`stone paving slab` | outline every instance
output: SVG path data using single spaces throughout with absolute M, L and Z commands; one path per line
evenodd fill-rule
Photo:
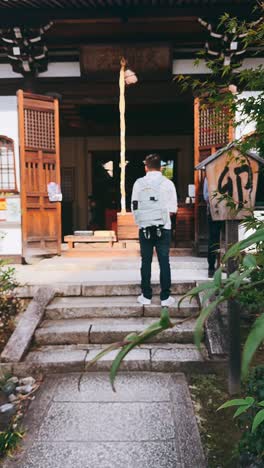
M 19 465 L 11 465 L 15 468 L 181 468 L 184 466 L 177 461 L 177 451 L 174 440 L 170 441 L 140 442 L 122 442 L 116 443 L 106 442 L 80 443 L 74 442 L 54 443 L 50 442 L 46 443 L 40 442 L 36 442 Z
M 144 373 L 137 373 L 135 380 L 134 373 L 119 373 L 116 382 L 116 392 L 111 391 L 109 383 L 109 378 L 108 374 L 96 373 L 85 373 L 80 380 L 80 390 L 78 389 L 79 375 L 72 375 L 72 379 L 68 379 L 68 377 L 62 376 L 53 401 L 60 402 L 116 402 L 162 402 L 170 402 L 170 389 L 171 375 L 167 374 L 143 372 Z M 151 387 L 151 393 L 149 390 Z
M 116 282 L 117 284 L 121 281 L 134 282 L 140 283 L 140 268 L 122 269 L 118 268 L 115 270 L 110 269 L 108 270 L 87 270 L 66 270 L 42 271 L 40 267 L 39 270 L 31 270 L 28 265 L 25 270 L 16 273 L 16 279 L 21 284 L 32 284 L 36 285 L 53 284 L 71 284 L 73 281 L 80 284 L 85 283 L 93 284 L 95 285 L 103 279 L 108 282 Z M 208 279 L 208 269 L 180 269 L 176 268 L 171 270 L 172 282 L 179 281 L 200 281 Z M 153 282 L 159 282 L 159 271 L 157 269 L 153 271 L 152 278 Z
M 170 402 L 159 402 L 126 402 L 126 405 L 121 402 L 71 402 L 67 403 L 63 402 L 52 402 L 45 419 L 42 424 L 38 436 L 38 440 L 51 442 L 56 439 L 57 442 L 65 442 L 69 441 L 82 442 L 108 441 L 113 442 L 119 441 L 123 442 L 136 441 L 148 441 L 173 439 L 174 435 L 174 428 Z
M 116 384 L 117 393 L 113 394 L 108 381 L 109 375 L 101 372 L 82 376 L 79 393 L 78 388 L 79 374 L 57 375 L 47 376 L 37 397 L 31 404 L 25 422 L 28 432 L 21 449 L 13 459 L 4 463 L 4 468 L 156 468 L 205 468 L 206 466 L 187 384 L 183 374 L 134 373 L 118 375 Z

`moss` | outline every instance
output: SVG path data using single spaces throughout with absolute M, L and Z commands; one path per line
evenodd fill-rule
M 189 386 L 204 449 L 207 458 L 208 468 L 234 468 L 236 461 L 235 448 L 239 440 L 241 435 L 232 418 L 233 410 L 228 410 L 217 412 L 219 406 L 230 398 L 227 391 L 227 384 L 224 377 L 213 375 L 195 376 L 189 378 Z

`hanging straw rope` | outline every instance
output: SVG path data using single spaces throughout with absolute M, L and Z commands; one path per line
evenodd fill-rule
M 125 180 L 126 156 L 125 136 L 126 132 L 125 115 L 125 71 L 126 61 L 123 57 L 120 63 L 121 65 L 119 81 L 120 97 L 119 101 L 120 121 L 120 172 L 121 170 L 120 177 L 120 181 L 121 203 L 121 214 L 126 214 L 126 203 Z

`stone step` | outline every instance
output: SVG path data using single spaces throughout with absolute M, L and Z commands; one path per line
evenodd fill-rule
M 133 350 L 127 355 L 121 365 L 121 370 L 136 371 L 147 371 L 170 372 L 178 371 L 189 372 L 212 372 L 216 365 L 208 359 L 206 350 L 202 345 L 201 352 L 192 344 L 182 344 L 168 343 L 166 344 L 149 344 Z M 29 352 L 24 361 L 17 366 L 16 373 L 21 373 L 39 371 L 50 373 L 54 372 L 89 371 L 109 371 L 112 363 L 118 351 L 113 351 L 91 366 L 88 366 L 89 362 L 104 348 L 99 345 L 92 345 L 47 346 L 43 346 Z
M 63 319 L 105 317 L 138 317 L 142 316 L 151 317 L 156 317 L 160 316 L 161 306 L 159 297 L 155 296 L 150 306 L 143 306 L 136 302 L 136 296 L 112 296 L 110 297 L 56 297 L 46 309 L 45 317 L 51 320 L 53 319 L 58 320 Z M 182 296 L 175 296 L 176 301 L 175 306 L 170 307 L 170 317 L 186 317 L 190 315 L 194 315 L 198 310 L 197 300 L 190 303 L 189 299 L 184 299 L 181 304 L 181 308 L 178 310 L 178 303 Z
M 133 332 L 140 332 L 144 330 L 154 322 L 154 318 L 147 318 L 128 318 L 78 319 L 56 320 L 44 320 L 41 325 L 36 331 L 35 336 L 35 342 L 40 345 L 67 344 L 105 344 L 123 340 L 126 335 Z M 189 343 L 193 341 L 193 335 L 195 327 L 195 319 L 190 319 L 183 322 L 177 318 L 173 322 L 177 325 L 172 329 L 166 330 L 150 340 L 153 342 L 168 342 Z
M 106 296 L 136 296 L 142 293 L 139 283 L 131 281 L 128 283 L 127 281 L 121 282 L 97 282 L 84 283 L 80 282 L 54 283 L 52 285 L 57 296 L 62 296 L 66 297 L 71 296 L 99 297 Z M 171 289 L 172 295 L 183 295 L 196 285 L 195 281 L 174 281 Z M 37 293 L 42 284 L 29 284 L 16 288 L 16 294 L 20 297 L 32 297 Z M 158 295 L 160 291 L 160 287 L 158 283 L 153 282 L 153 294 Z M 74 273 L 72 273 L 73 277 Z
M 142 293 L 139 284 L 130 282 L 132 283 L 106 284 L 108 283 L 94 285 L 90 284 L 86 285 L 82 285 L 82 296 L 94 297 L 95 296 L 136 296 Z M 196 285 L 195 282 L 189 281 L 181 282 L 173 282 L 171 289 L 171 295 L 183 295 L 187 293 L 190 289 Z M 157 296 L 160 292 L 160 285 L 154 282 L 153 287 L 153 294 Z

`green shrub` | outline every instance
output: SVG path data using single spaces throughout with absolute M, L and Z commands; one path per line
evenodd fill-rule
M 20 299 L 15 295 L 14 290 L 18 285 L 18 284 L 15 278 L 15 269 L 9 266 L 2 260 L 0 260 L 0 349 L 2 348 L 5 342 L 9 335 L 12 331 L 14 324 L 14 319 L 17 314 L 21 311 L 22 307 L 22 303 Z
M 260 410 L 255 404 L 246 412 L 242 414 L 238 419 L 238 424 L 239 428 L 242 432 L 241 438 L 238 444 L 238 450 L 240 458 L 240 464 L 241 468 L 252 466 L 257 467 L 264 467 L 264 423 L 261 423 L 255 431 L 252 431 L 252 424 L 256 415 Z M 244 393 L 253 397 L 257 403 L 263 402 L 264 398 L 264 366 L 259 366 L 253 369 L 252 369 L 246 382 L 244 388 Z
M 1 458 L 5 455 L 11 453 L 16 447 L 18 443 L 23 437 L 23 433 L 17 429 L 15 424 L 12 424 L 6 431 L 2 432 L 0 432 L 0 458 Z
M 239 297 L 239 301 L 241 305 L 245 310 L 254 314 L 260 314 L 264 312 L 264 288 L 258 287 L 253 287 L 246 291 L 242 291 Z M 264 268 L 261 268 L 252 272 L 250 276 L 250 279 L 252 283 L 263 281 L 264 283 Z

